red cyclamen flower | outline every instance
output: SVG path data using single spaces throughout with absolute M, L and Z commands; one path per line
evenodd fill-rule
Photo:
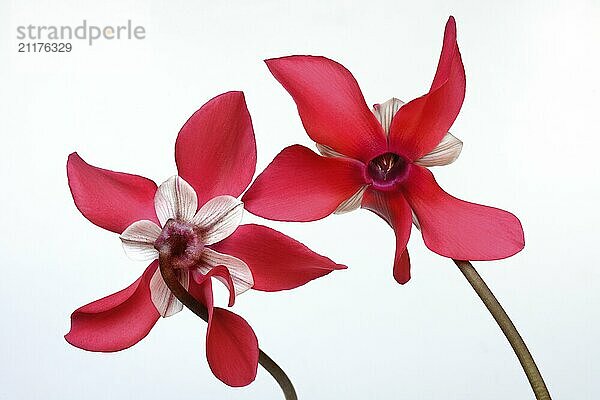
M 254 174 L 256 162 L 256 147 L 251 121 L 242 92 L 229 92 L 214 98 L 193 114 L 180 131 L 176 142 L 175 155 L 179 176 L 173 177 L 158 187 L 154 182 L 143 177 L 101 169 L 87 164 L 75 152 L 68 157 L 67 170 L 70 188 L 77 207 L 88 220 L 105 229 L 120 234 L 125 251 L 134 259 L 153 260 L 139 279 L 126 289 L 81 307 L 72 314 L 70 331 L 64 338 L 73 345 L 86 350 L 108 352 L 122 350 L 135 344 L 147 335 L 159 318 L 173 315 L 183 308 L 167 287 L 158 268 L 158 257 L 167 261 L 184 287 L 208 308 L 209 316 L 206 343 L 206 353 L 210 368 L 217 377 L 230 386 L 245 386 L 255 379 L 259 354 L 256 336 L 246 321 L 232 312 L 213 306 L 211 277 L 217 278 L 228 287 L 230 294 L 229 306 L 233 305 L 235 296 L 251 288 L 263 291 L 276 291 L 295 288 L 335 270 L 346 268 L 313 252 L 302 244 L 276 231 L 261 225 L 240 225 L 244 205 L 236 198 L 246 189 Z
M 282 151 L 256 180 L 243 197 L 247 209 L 254 214 L 270 219 L 289 221 L 313 221 L 335 213 L 342 213 L 362 207 L 372 211 L 387 221 L 396 232 L 396 254 L 394 264 L 394 277 L 400 284 L 410 280 L 410 262 L 406 247 L 413 222 L 420 229 L 426 246 L 440 255 L 461 260 L 491 260 L 509 257 L 524 248 L 524 239 L 521 224 L 513 214 L 498 209 L 459 200 L 442 190 L 427 167 L 446 165 L 454 161 L 460 153 L 463 144 L 448 132 L 463 103 L 465 91 L 465 74 L 456 39 L 456 24 L 451 16 L 446 26 L 442 51 L 436 73 L 428 93 L 405 104 L 397 99 L 392 99 L 369 110 L 358 84 L 350 72 L 340 64 L 324 57 L 296 56 L 267 60 L 267 66 L 275 77 L 293 97 L 305 129 L 323 156 L 299 145 L 290 146 Z

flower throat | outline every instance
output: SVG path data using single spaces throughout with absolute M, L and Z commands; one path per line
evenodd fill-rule
M 368 164 L 367 171 L 375 186 L 385 188 L 393 185 L 403 180 L 406 175 L 408 168 L 408 162 L 402 157 L 394 153 L 389 152 L 380 155 L 372 159 Z

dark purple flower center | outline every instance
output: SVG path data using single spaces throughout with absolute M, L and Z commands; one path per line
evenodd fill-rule
M 162 258 L 166 259 L 172 267 L 178 269 L 191 269 L 199 262 L 204 248 L 201 233 L 195 225 L 182 221 L 173 219 L 169 219 L 165 224 L 161 233 L 153 245 L 159 252 Z
M 405 178 L 408 168 L 409 163 L 401 155 L 389 152 L 380 155 L 374 158 L 368 163 L 367 170 L 368 175 L 373 181 L 374 186 L 380 188 L 388 188 L 401 181 Z

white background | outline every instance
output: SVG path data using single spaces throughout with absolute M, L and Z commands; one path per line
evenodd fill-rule
M 465 105 L 451 131 L 466 143 L 457 163 L 433 171 L 444 188 L 458 197 L 510 210 L 519 216 L 526 232 L 526 250 L 509 260 L 475 264 L 525 337 L 555 399 L 597 399 L 600 351 L 598 236 L 598 166 L 600 86 L 600 7 L 598 1 L 472 1 L 270 2 L 2 1 L 0 8 L 0 163 L 2 224 L 0 231 L 0 399 L 105 399 L 109 398 L 180 399 L 280 399 L 275 382 L 261 369 L 255 383 L 244 389 L 230 389 L 212 376 L 204 356 L 205 324 L 187 311 L 159 322 L 147 338 L 127 351 L 100 355 L 73 348 L 64 341 L 72 310 L 130 284 L 146 266 L 126 259 L 117 236 L 92 225 L 77 212 L 68 189 L 65 170 L 66 156 L 76 149 L 90 164 L 140 174 L 161 182 L 175 173 L 173 146 L 177 132 L 188 116 L 210 98 L 227 90 L 244 90 L 256 130 L 260 172 L 282 147 L 295 143 L 312 146 L 301 125 L 293 101 L 269 73 L 262 59 L 293 54 L 325 55 L 341 62 L 355 74 L 369 104 L 397 97 L 407 101 L 427 91 L 438 61 L 444 25 L 450 13 L 456 17 L 468 84 Z M 295 383 L 301 399 L 532 399 L 523 371 L 499 329 L 452 262 L 428 251 L 416 230 L 410 240 L 413 279 L 405 286 L 397 285 L 390 274 L 394 250 L 393 233 L 383 221 L 363 210 L 303 225 L 266 222 L 349 267 L 291 292 L 244 294 L 234 308 L 252 324 L 264 349 L 283 366 Z M 141 41 L 100 41 L 91 46 L 77 40 L 70 54 L 17 54 L 17 25 L 79 25 L 84 18 L 95 25 L 119 25 L 130 19 L 146 28 L 147 38 Z

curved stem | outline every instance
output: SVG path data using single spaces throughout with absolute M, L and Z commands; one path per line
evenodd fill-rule
M 282 390 L 284 394 L 285 400 L 297 400 L 297 395 L 294 387 L 290 379 L 279 365 L 264 352 L 259 349 L 259 364 L 265 368 L 277 382 Z
M 525 343 L 512 322 L 494 295 L 478 273 L 469 261 L 453 260 L 485 305 L 499 326 L 512 347 L 527 377 L 535 395 L 537 400 L 551 400 L 550 395 L 539 370 Z
M 167 286 L 178 300 L 200 318 L 208 323 L 208 311 L 206 307 L 198 301 L 182 286 L 174 272 L 171 268 L 165 267 L 166 263 L 159 260 L 159 266 L 161 274 Z M 284 394 L 285 400 L 297 400 L 297 395 L 293 386 L 290 380 L 283 370 L 265 353 L 259 349 L 259 364 L 268 371 L 277 382 L 281 388 Z

